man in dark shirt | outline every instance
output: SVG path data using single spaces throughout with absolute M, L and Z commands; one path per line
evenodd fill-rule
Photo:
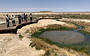
M 24 19 L 27 23 L 27 13 L 26 16 L 24 12 L 24 14 Z
M 32 23 L 32 13 L 30 13 L 30 20 Z
M 27 13 L 25 16 L 26 20 L 25 20 L 27 23 L 27 17 L 28 19 Z
M 21 15 L 18 15 L 18 23 L 21 24 L 21 17 L 22 19 Z

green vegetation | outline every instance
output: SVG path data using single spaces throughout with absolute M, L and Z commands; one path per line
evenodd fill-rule
M 79 32 L 86 34 L 90 36 L 90 32 L 87 32 L 83 30 L 82 30 Z
M 61 27 L 59 27 L 57 24 L 57 26 L 52 25 L 54 26 L 50 26 L 46 29 L 41 29 L 33 34 L 32 36 L 33 36 L 37 38 L 41 39 L 46 42 L 52 45 L 53 45 L 53 44 L 58 46 L 59 47 L 63 48 L 74 49 L 74 50 L 86 53 L 90 55 L 90 45 L 88 43 L 84 42 L 76 44 L 67 44 L 55 42 L 53 42 L 50 40 L 46 38 L 39 37 L 39 35 L 45 31 L 59 30 L 74 30 L 74 29 L 62 26 L 64 27 L 59 26 Z M 63 14 L 61 15 L 34 15 L 37 17 L 47 17 L 45 16 L 51 17 L 55 17 L 57 20 L 58 21 L 57 17 L 58 18 L 69 18 L 82 19 L 90 19 L 90 15 L 86 15 L 74 14 Z M 78 26 L 78 28 L 81 27 L 84 29 L 86 25 L 85 26 L 83 22 L 70 22 Z M 82 33 L 90 35 L 90 33 L 83 30 L 78 31 L 81 32 L 82 32 Z M 48 51 L 47 54 L 49 53 Z M 90 40 L 89 39 L 89 41 L 90 41 Z
M 55 24 L 56 25 L 51 25 L 47 26 L 47 29 L 42 28 L 38 31 L 33 34 L 32 35 L 32 36 L 37 37 L 39 37 L 40 34 L 46 31 L 49 31 L 58 30 L 62 31 L 60 30 L 75 30 L 77 28 L 72 28 L 68 27 Z
M 41 39 L 47 43 L 52 44 L 50 45 L 55 45 L 62 48 L 72 49 L 78 51 L 78 52 L 82 52 L 86 53 L 90 55 L 90 45 L 86 43 L 81 42 L 83 43 L 73 44 L 66 44 L 62 43 L 54 42 L 46 38 L 39 37 L 39 35 L 45 31 L 59 30 L 74 30 L 74 28 L 62 27 L 64 26 L 56 25 L 50 25 L 46 28 L 48 29 L 45 29 L 43 28 L 33 34 L 32 36 L 37 38 Z M 78 25 L 78 27 L 79 27 L 79 26 Z M 85 33 L 86 33 L 86 32 L 85 31 Z
M 37 38 L 41 39 L 47 43 L 49 43 L 51 45 L 55 45 L 61 48 L 64 48 L 71 49 L 75 50 L 79 52 L 83 52 L 89 55 L 90 55 L 90 45 L 89 45 L 86 43 L 73 44 L 66 44 L 62 43 L 54 42 L 46 38 L 40 37 L 34 37 Z
M 71 18 L 82 19 L 90 19 L 90 15 L 86 15 L 74 14 L 64 14 L 60 16 L 66 18 Z
M 86 15 L 74 14 L 65 14 L 55 15 L 53 14 L 49 15 L 45 14 L 47 15 L 32 15 L 35 17 L 39 17 L 37 18 L 42 17 L 48 17 L 46 16 L 51 17 L 53 17 L 57 19 L 60 18 L 58 19 L 63 18 L 69 18 L 82 19 L 90 19 L 90 15 Z
M 23 38 L 23 37 L 20 33 L 19 38 Z

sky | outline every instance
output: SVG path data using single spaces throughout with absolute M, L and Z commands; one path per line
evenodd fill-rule
M 1 12 L 6 11 L 28 11 L 26 12 L 30 11 L 54 11 L 67 12 L 78 12 L 82 11 L 87 12 L 85 11 L 90 11 L 90 0 L 0 0 L 0 10 Z M 33 9 L 32 10 L 29 8 L 32 8 L 39 8 L 38 9 Z M 15 9 L 16 8 L 24 8 L 24 9 Z M 30 9 L 26 9 L 25 9 L 26 7 Z M 40 8 L 41 8 L 43 9 L 39 9 Z M 48 8 L 48 9 L 44 9 L 47 8 Z M 49 8 L 54 8 L 52 9 Z M 3 9 L 2 10 L 2 8 L 3 8 Z M 7 8 L 9 9 L 6 9 Z M 13 8 L 13 9 L 12 10 L 12 8 Z M 57 10 L 57 8 L 58 8 L 58 9 Z

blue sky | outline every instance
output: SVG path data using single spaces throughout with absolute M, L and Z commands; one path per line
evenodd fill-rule
M 70 12 L 74 11 L 72 12 L 83 11 L 90 11 L 90 0 L 0 0 L 0 8 L 63 8 L 61 9 L 33 9 L 32 11 L 38 11 L 43 10 L 41 11 L 46 10 L 56 11 L 60 11 L 65 12 L 63 11 L 68 12 L 72 11 Z M 0 11 L 11 11 L 9 10 L 11 9 L 3 9 L 5 10 L 0 9 Z M 12 11 L 21 11 L 16 9 L 15 10 L 11 10 Z M 22 11 L 29 11 L 31 10 L 23 10 L 25 9 L 21 10 Z

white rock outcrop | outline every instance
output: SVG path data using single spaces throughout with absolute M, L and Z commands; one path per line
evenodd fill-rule
M 13 34 L 0 34 L 0 56 L 39 56 L 44 54 L 46 52 L 43 50 L 36 50 L 36 49 L 29 46 L 30 42 L 31 43 L 30 39 L 29 39 L 26 37 L 24 37 L 21 41 L 18 36 L 19 35 Z

